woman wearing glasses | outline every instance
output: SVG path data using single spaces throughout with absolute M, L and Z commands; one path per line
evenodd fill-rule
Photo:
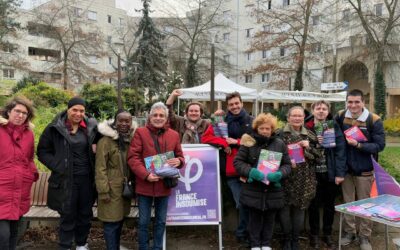
M 34 136 L 32 131 L 32 127 L 30 122 L 34 116 L 32 102 L 23 97 L 13 97 L 0 112 L 0 208 L 0 249 L 5 250 L 16 249 L 18 229 L 18 223 L 23 215 L 29 210 L 30 202 L 30 192 L 32 184 L 38 179 L 38 173 L 34 161 Z

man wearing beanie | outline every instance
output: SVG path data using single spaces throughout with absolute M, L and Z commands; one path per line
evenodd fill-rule
M 91 225 L 92 213 L 92 208 L 95 198 L 94 173 L 95 146 L 97 134 L 97 124 L 96 120 L 85 116 L 85 100 L 79 97 L 74 97 L 68 101 L 67 109 L 56 116 L 54 120 L 46 127 L 40 138 L 37 150 L 38 160 L 51 170 L 48 187 L 48 207 L 60 213 L 59 240 L 59 245 L 60 249 L 71 249 L 74 240 L 78 250 L 89 249 L 87 245 L 87 239 Z

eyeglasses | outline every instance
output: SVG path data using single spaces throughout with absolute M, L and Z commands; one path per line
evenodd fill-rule
M 18 109 L 14 109 L 11 111 L 13 111 L 18 115 L 28 116 L 29 113 Z

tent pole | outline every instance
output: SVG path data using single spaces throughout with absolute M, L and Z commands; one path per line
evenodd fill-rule
M 178 97 L 178 109 L 176 110 L 178 110 L 177 114 L 180 115 L 180 100 Z

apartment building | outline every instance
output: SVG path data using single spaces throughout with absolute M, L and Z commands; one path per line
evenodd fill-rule
M 221 56 L 233 65 L 233 69 L 225 71 L 229 76 L 238 83 L 255 89 L 293 89 L 299 52 L 297 44 L 301 42 L 301 36 L 304 30 L 300 27 L 299 23 L 305 23 L 306 0 L 224 0 L 221 9 L 221 15 L 230 26 L 219 30 L 220 42 L 215 45 L 226 48 L 227 53 Z M 373 111 L 373 91 L 374 71 L 376 59 L 369 49 L 370 43 L 357 15 L 347 0 L 321 0 L 312 2 L 309 19 L 308 36 L 305 48 L 303 82 L 305 91 L 320 91 L 320 85 L 324 82 L 349 81 L 349 89 L 356 88 L 362 89 L 366 94 L 366 101 L 369 108 Z M 384 71 L 387 90 L 387 106 L 388 114 L 392 114 L 400 107 L 399 54 L 398 47 L 400 43 L 398 33 L 394 30 L 389 38 L 391 46 L 385 56 Z M 363 10 L 369 14 L 383 19 L 388 15 L 382 0 L 363 1 Z

